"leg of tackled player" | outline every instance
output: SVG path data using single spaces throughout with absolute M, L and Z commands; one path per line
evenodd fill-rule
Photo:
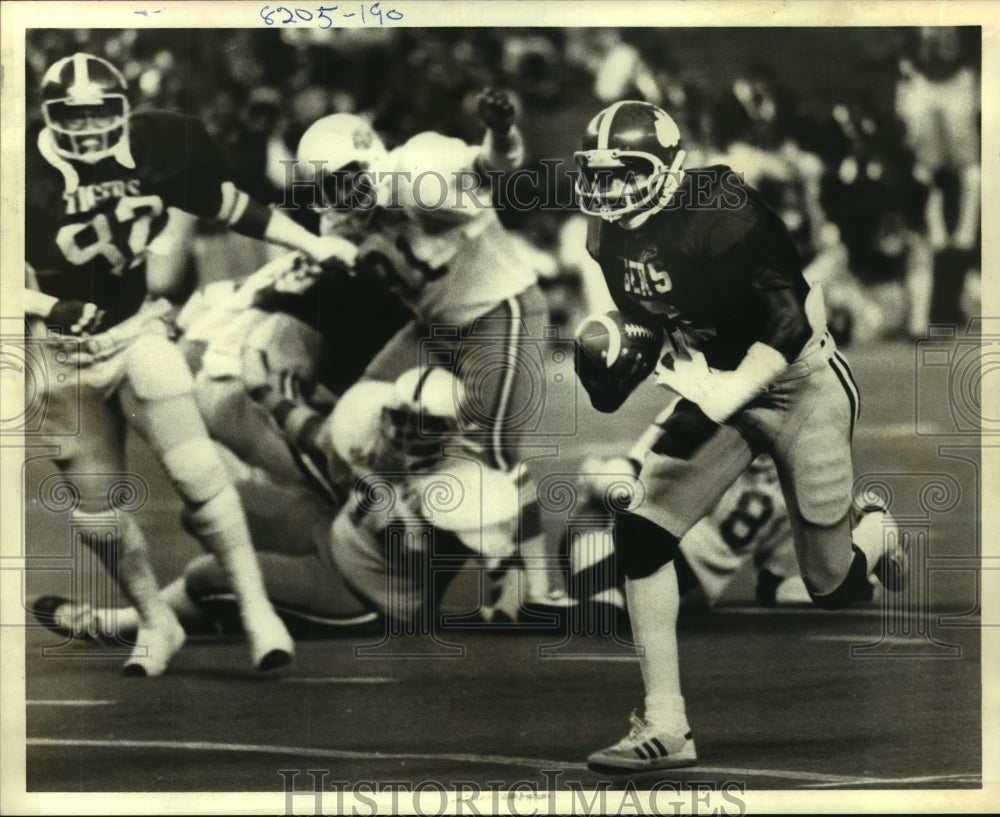
M 240 603 L 244 627 L 250 641 L 253 665 L 261 671 L 289 663 L 295 650 L 292 639 L 268 601 L 239 498 L 208 435 L 192 395 L 193 381 L 179 350 L 164 338 L 146 335 L 131 347 L 126 364 L 127 380 L 119 394 L 123 409 L 157 455 L 186 505 L 192 530 L 207 550 L 215 555 L 230 578 Z

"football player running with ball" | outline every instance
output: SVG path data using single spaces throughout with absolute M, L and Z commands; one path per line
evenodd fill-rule
M 145 438 L 185 503 L 190 529 L 227 572 L 239 599 L 255 668 L 265 670 L 290 661 L 294 643 L 267 600 L 238 496 L 209 438 L 192 395 L 193 381 L 182 355 L 169 339 L 165 316 L 172 306 L 165 300 L 147 298 L 179 290 L 176 266 L 166 262 L 169 208 L 220 221 L 239 233 L 296 248 L 323 262 L 351 266 L 356 248 L 340 238 L 314 236 L 279 212 L 254 201 L 225 178 L 222 159 L 199 120 L 163 111 L 130 112 L 125 79 L 113 65 L 93 55 L 78 53 L 53 63 L 42 79 L 44 128 L 27 144 L 25 309 L 29 330 L 50 371 L 75 366 L 80 376 L 46 379 L 44 437 L 60 448 L 55 458 L 75 497 L 73 525 L 106 527 L 109 513 L 116 517 L 116 536 L 83 535 L 138 610 L 141 622 L 135 649 L 125 665 L 126 675 L 160 675 L 184 641 L 183 629 L 158 593 L 142 532 L 130 516 L 116 507 L 113 485 L 125 470 L 124 440 L 127 421 Z
M 323 202 L 321 233 L 342 235 L 359 244 L 355 274 L 380 281 L 412 310 L 415 319 L 398 333 L 372 361 L 364 377 L 390 382 L 412 367 L 442 366 L 464 383 L 463 433 L 480 446 L 485 465 L 515 474 L 521 483 L 522 503 L 517 539 L 527 587 L 521 597 L 528 607 L 560 608 L 571 604 L 562 574 L 544 536 L 534 485 L 523 466 L 525 438 L 543 407 L 538 398 L 545 389 L 531 379 L 539 364 L 530 356 L 549 322 L 547 306 L 531 262 L 501 224 L 492 203 L 489 174 L 511 170 L 522 164 L 524 149 L 512 102 L 502 91 L 487 91 L 479 98 L 478 113 L 487 130 L 482 144 L 474 145 L 433 132 L 420 133 L 390 152 L 365 120 L 352 114 L 335 114 L 316 121 L 303 136 L 296 152 L 301 167 L 322 184 Z M 485 618 L 500 587 L 486 588 Z
M 662 433 L 643 461 L 639 476 L 646 494 L 616 518 L 616 559 L 624 577 L 634 640 L 644 648 L 640 661 L 645 690 L 645 717 L 632 716 L 632 729 L 621 741 L 588 756 L 593 769 L 620 772 L 690 766 L 698 761 L 680 684 L 677 636 L 678 584 L 673 562 L 682 536 L 713 507 L 760 452 L 770 454 L 777 467 L 802 575 L 814 604 L 834 610 L 871 595 L 867 577 L 873 570 L 888 589 L 899 589 L 906 578 L 906 556 L 886 509 L 866 508 L 859 521 L 852 513 L 852 431 L 858 415 L 858 394 L 850 372 L 827 332 L 821 292 L 804 282 L 801 262 L 784 225 L 740 176 L 724 165 L 684 172 L 680 131 L 667 113 L 648 103 L 623 100 L 595 115 L 576 155 L 580 208 L 594 219 L 587 242 L 621 315 L 586 318 L 579 330 L 578 374 L 596 409 L 613 413 L 656 367 L 657 381 L 683 397 L 660 425 Z

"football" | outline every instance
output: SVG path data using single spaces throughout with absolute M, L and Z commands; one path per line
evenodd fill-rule
M 602 364 L 610 369 L 622 356 L 623 352 L 641 353 L 642 357 L 648 359 L 658 357 L 662 343 L 662 336 L 659 330 L 624 320 L 620 312 L 612 311 L 607 313 L 595 313 L 588 316 L 581 321 L 575 334 L 576 342 L 581 354 L 585 355 L 593 364 Z

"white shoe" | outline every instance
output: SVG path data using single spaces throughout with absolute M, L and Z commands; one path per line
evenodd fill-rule
M 140 627 L 136 636 L 136 645 L 130 658 L 124 663 L 123 674 L 130 677 L 150 677 L 162 675 L 166 670 L 171 659 L 182 647 L 185 640 L 185 631 L 176 618 L 166 619 L 155 628 L 144 625 Z
M 696 748 L 691 731 L 681 736 L 662 730 L 639 716 L 633 711 L 630 717 L 632 728 L 624 738 L 615 744 L 592 753 L 587 759 L 588 766 L 592 771 L 616 773 L 677 768 L 691 766 L 697 763 Z
M 89 603 L 75 603 L 64 597 L 53 595 L 39 598 L 31 604 L 33 614 L 36 620 L 48 629 L 66 638 L 79 639 L 101 643 L 104 636 L 112 635 L 103 627 L 104 623 Z
M 904 590 L 908 584 L 910 569 L 910 556 L 908 540 L 904 540 L 891 514 L 881 506 L 869 506 L 864 509 L 861 524 L 879 525 L 881 529 L 882 553 L 870 570 L 886 590 L 896 592 Z
M 560 588 L 556 588 L 547 591 L 543 594 L 539 596 L 530 595 L 524 599 L 524 606 L 533 608 L 535 607 L 550 608 L 567 608 L 577 606 L 577 601 L 573 598 L 564 590 Z
M 267 671 L 289 664 L 294 658 L 294 642 L 281 619 L 275 613 L 269 615 L 256 617 L 252 624 L 244 620 L 244 628 L 250 643 L 253 667 L 259 671 Z

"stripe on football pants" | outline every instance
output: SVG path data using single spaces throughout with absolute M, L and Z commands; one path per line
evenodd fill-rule
M 493 451 L 494 461 L 501 470 L 507 471 L 510 467 L 504 455 L 502 428 L 508 410 L 513 388 L 513 381 L 516 374 L 519 344 L 519 332 L 522 324 L 521 317 L 521 306 L 516 297 L 506 299 L 505 303 L 510 313 L 511 331 L 507 345 L 507 359 L 509 364 L 503 378 L 494 418 L 492 433 Z
M 844 389 L 851 407 L 851 419 L 850 430 L 852 438 L 856 422 L 860 417 L 860 397 L 857 387 L 846 361 L 836 352 L 828 362 Z

